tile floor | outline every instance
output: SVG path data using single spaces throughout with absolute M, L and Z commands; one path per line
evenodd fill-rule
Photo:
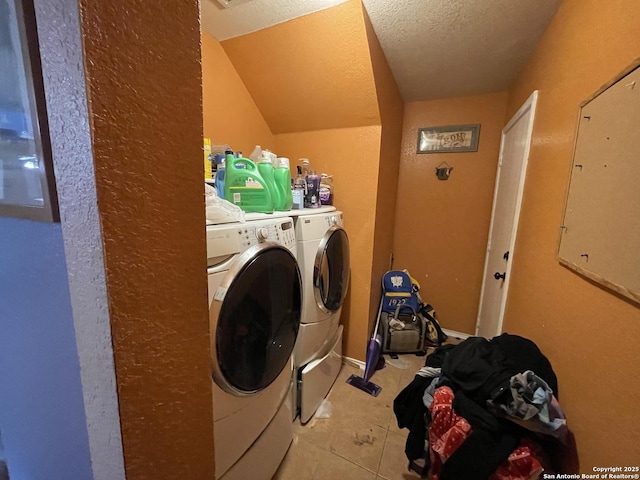
M 281 480 L 327 480 L 340 479 L 361 480 L 407 480 L 421 478 L 417 474 L 408 470 L 404 448 L 408 430 L 398 428 L 393 410 L 393 399 L 413 378 L 418 369 L 424 365 L 425 356 L 402 355 L 396 360 L 387 358 L 386 367 L 373 375 L 371 381 L 381 386 L 382 390 L 378 397 L 373 397 L 346 383 L 347 378 L 354 373 L 361 376 L 363 372 L 356 367 L 344 364 L 340 373 L 327 398 L 331 405 L 331 416 L 325 419 L 314 418 L 302 426 L 297 418 L 294 424 L 294 440 L 274 479 Z

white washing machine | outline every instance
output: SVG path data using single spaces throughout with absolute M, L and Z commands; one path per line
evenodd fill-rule
M 271 479 L 292 442 L 292 412 L 293 368 L 292 355 L 299 330 L 302 302 L 302 281 L 295 254 L 297 245 L 292 217 L 248 222 L 206 226 L 211 350 L 216 476 L 217 480 Z
M 297 216 L 295 229 L 298 245 L 298 259 L 303 281 L 303 303 L 300 330 L 294 352 L 294 364 L 297 381 L 297 403 L 302 424 L 309 421 L 337 378 L 342 364 L 342 327 L 339 323 L 342 307 L 348 288 L 350 273 L 350 253 L 348 237 L 343 227 L 342 211 Z

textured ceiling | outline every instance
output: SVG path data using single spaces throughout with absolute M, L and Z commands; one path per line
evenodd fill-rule
M 504 91 L 515 80 L 562 0 L 362 0 L 405 102 Z M 204 30 L 220 41 L 260 30 L 279 23 L 342 3 L 346 0 L 255 0 L 226 9 L 221 8 L 216 0 L 202 0 L 202 21 Z

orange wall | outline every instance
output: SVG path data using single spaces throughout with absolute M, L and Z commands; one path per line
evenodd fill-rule
M 380 144 L 380 154 L 378 163 L 377 202 L 375 217 L 373 256 L 373 263 L 371 271 L 371 293 L 369 315 L 369 331 L 373 331 L 381 292 L 381 277 L 389 268 L 393 245 L 396 204 L 402 134 L 404 103 L 384 54 L 365 10 L 363 9 L 371 59 L 382 126 Z
M 484 95 L 411 103 L 405 105 L 403 134 L 395 225 L 394 254 L 394 268 L 407 269 L 421 283 L 421 297 L 435 307 L 439 321 L 443 327 L 470 334 L 474 334 L 481 285 L 501 133 L 505 120 L 507 93 Z M 416 154 L 418 129 L 423 127 L 481 123 L 478 153 Z M 434 168 L 446 161 L 454 169 L 447 181 L 437 180 Z
M 265 148 L 272 148 L 274 139 L 270 129 L 238 74 L 218 41 L 206 33 L 202 31 L 202 86 L 203 102 L 204 136 L 211 139 L 213 144 L 227 144 L 237 151 L 242 151 L 247 157 L 257 144 Z
M 375 91 L 360 0 L 351 1 L 249 34 L 221 42 L 224 48 L 274 134 L 379 124 L 378 106 L 375 100 Z
M 352 249 L 352 280 L 342 317 L 345 327 L 344 349 L 347 356 L 364 359 L 370 324 L 374 321 L 380 291 L 380 277 L 387 268 L 393 240 L 393 223 L 401 132 L 403 102 L 360 0 L 352 1 L 250 34 L 222 42 L 222 46 L 275 136 L 273 149 L 278 155 L 290 157 L 293 167 L 301 157 L 309 158 L 315 169 L 334 175 L 336 207 L 343 210 Z M 243 130 L 243 123 L 235 118 L 227 127 L 236 130 Z M 204 42 L 204 58 L 211 54 Z
M 378 172 L 376 167 L 380 154 L 380 139 L 381 127 L 371 126 L 276 135 L 276 152 L 291 159 L 292 165 L 299 164 L 298 159 L 302 157 L 309 158 L 313 167 L 318 171 L 332 174 L 334 178 L 334 205 L 344 212 L 345 228 L 349 237 L 351 252 L 351 279 L 347 300 L 343 308 L 341 320 L 345 327 L 344 354 L 350 357 L 364 359 L 368 334 L 368 313 L 370 309 L 371 285 L 371 273 L 373 257 L 373 241 L 375 228 L 376 190 Z
M 208 479 L 214 476 L 213 433 L 204 221 L 202 155 L 202 122 L 199 5 L 196 0 L 173 3 L 173 8 L 140 2 L 80 1 L 86 77 L 100 221 L 102 229 L 110 323 L 112 334 L 126 479 Z
M 508 111 L 512 114 L 534 89 L 540 90 L 521 217 L 504 326 L 505 330 L 531 337 L 550 358 L 559 378 L 560 400 L 567 413 L 569 426 L 576 436 L 581 472 L 590 473 L 593 466 L 620 466 L 637 463 L 640 458 L 640 384 L 638 339 L 640 335 L 640 308 L 610 293 L 559 265 L 556 258 L 562 215 L 569 176 L 579 104 L 640 56 L 640 3 L 635 0 L 620 0 L 604 3 L 598 0 L 565 0 L 546 32 L 523 73 L 510 91 Z

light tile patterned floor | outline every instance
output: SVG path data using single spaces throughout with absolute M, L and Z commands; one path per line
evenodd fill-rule
M 325 419 L 315 418 L 302 426 L 297 419 L 294 425 L 294 441 L 274 478 L 278 480 L 327 480 L 331 479 L 374 480 L 378 479 L 393 480 L 404 480 L 419 479 L 418 475 L 408 470 L 404 448 L 408 430 L 398 428 L 393 410 L 393 399 L 413 378 L 418 369 L 424 364 L 425 356 L 401 355 L 397 360 L 387 359 L 387 366 L 374 374 L 371 380 L 381 386 L 382 390 L 378 397 L 373 397 L 346 383 L 346 379 L 353 373 L 361 376 L 363 372 L 356 367 L 345 365 L 328 396 L 331 406 L 331 416 Z

